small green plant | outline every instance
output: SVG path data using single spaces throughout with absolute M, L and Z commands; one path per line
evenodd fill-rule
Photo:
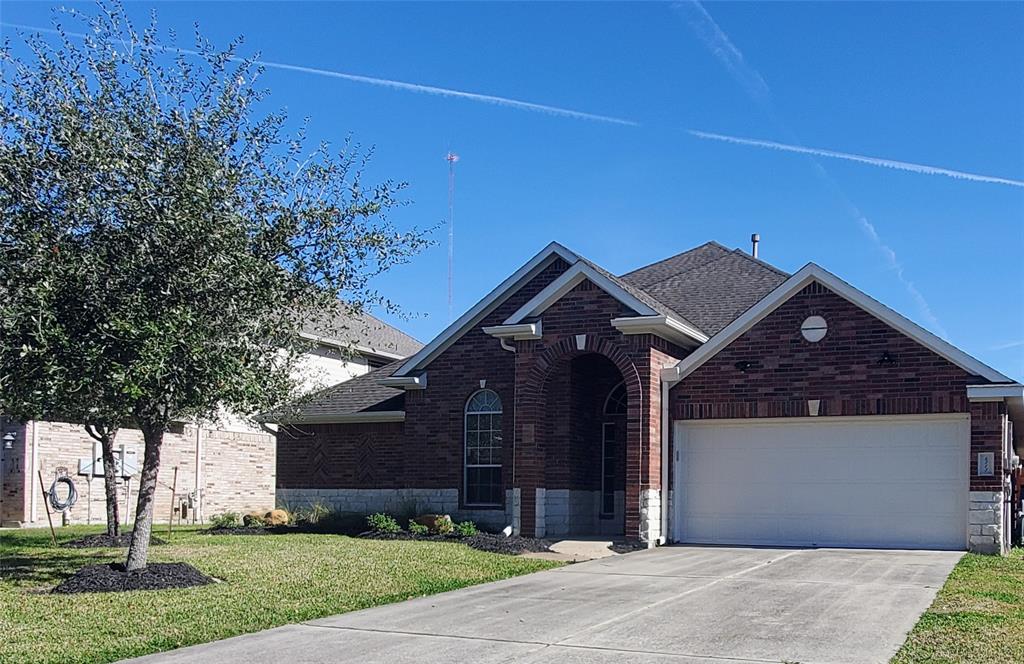
M 465 521 L 454 524 L 454 534 L 461 538 L 472 537 L 478 533 L 478 529 L 473 521 Z
M 306 522 L 312 524 L 316 524 L 332 513 L 331 507 L 319 501 L 310 505 L 308 509 L 304 512 Z
M 234 512 L 224 512 L 226 513 L 212 515 L 210 519 L 211 526 L 216 529 L 221 529 L 236 528 L 241 525 L 239 515 Z
M 367 516 L 366 521 L 368 525 L 373 532 L 385 534 L 391 534 L 400 532 L 401 528 L 397 520 L 388 514 L 382 513 L 376 513 Z
M 408 530 L 412 535 L 421 536 L 426 536 L 429 532 L 429 528 L 425 525 L 410 521 Z

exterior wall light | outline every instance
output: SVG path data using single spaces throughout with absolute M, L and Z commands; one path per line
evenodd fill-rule
M 17 439 L 17 435 L 15 431 L 7 431 L 3 437 L 3 448 L 6 450 L 11 450 L 16 439 Z

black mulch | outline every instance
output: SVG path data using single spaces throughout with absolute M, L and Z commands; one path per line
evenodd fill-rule
M 359 536 L 370 539 L 397 540 L 437 541 L 456 542 L 461 543 L 482 551 L 510 555 L 517 555 L 529 552 L 542 552 L 549 551 L 550 542 L 544 539 L 516 536 L 507 537 L 503 535 L 480 532 L 470 537 L 464 537 L 440 535 L 414 535 L 406 531 L 402 531 L 398 533 L 381 533 L 370 531 Z
M 88 535 L 72 541 L 62 543 L 60 546 L 70 548 L 119 548 L 131 546 L 132 533 L 127 533 L 123 533 L 115 537 L 107 535 L 106 533 L 100 534 Z M 150 543 L 156 545 L 166 544 L 165 540 L 155 537 L 151 537 Z
M 201 586 L 215 581 L 190 565 L 183 563 L 149 563 L 146 568 L 132 572 L 127 572 L 123 564 L 117 563 L 85 566 L 54 588 L 52 592 L 66 594 L 88 592 L 116 592 L 132 590 L 152 590 Z
M 238 526 L 240 527 L 216 528 L 210 528 L 200 531 L 201 534 L 212 535 L 257 535 L 272 534 L 279 531 L 274 527 L 252 526 Z
M 624 554 L 631 553 L 637 551 L 644 550 L 649 547 L 644 543 L 638 542 L 619 541 L 612 544 L 609 548 L 615 553 Z

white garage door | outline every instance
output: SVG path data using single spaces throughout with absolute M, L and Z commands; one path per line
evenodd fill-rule
M 966 416 L 896 416 L 675 422 L 676 456 L 672 513 L 674 539 L 680 542 L 726 544 L 961 549 L 966 547 L 967 527 L 969 421 Z

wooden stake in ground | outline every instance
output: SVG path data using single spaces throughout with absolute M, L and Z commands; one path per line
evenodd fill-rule
M 172 492 L 168 526 L 168 536 L 170 537 L 172 533 L 172 529 L 174 512 L 175 507 L 174 502 L 176 494 L 176 487 L 178 471 L 178 467 L 176 465 L 173 470 Z
M 51 533 L 51 539 L 54 547 L 57 547 L 57 544 L 49 505 L 48 492 L 46 491 L 41 470 L 37 471 L 40 487 L 43 497 L 44 506 L 47 514 L 49 526 Z

